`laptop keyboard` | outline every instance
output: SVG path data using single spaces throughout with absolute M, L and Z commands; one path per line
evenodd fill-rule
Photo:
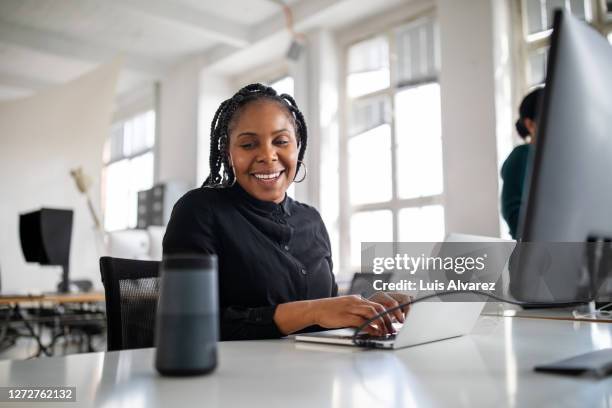
M 375 341 L 390 341 L 395 340 L 396 336 L 396 334 L 389 334 L 381 336 L 369 335 L 371 334 L 365 333 L 360 333 L 357 337 L 358 340 Z M 345 339 L 349 339 L 349 340 L 353 338 L 353 336 L 343 336 L 340 338 Z

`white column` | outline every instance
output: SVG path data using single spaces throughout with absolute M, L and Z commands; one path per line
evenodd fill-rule
M 210 170 L 209 162 L 210 150 L 210 139 L 211 123 L 217 109 L 224 100 L 230 98 L 237 90 L 232 87 L 227 77 L 213 73 L 205 68 L 200 74 L 198 117 L 198 137 L 197 160 L 197 181 L 198 185 L 202 184 L 209 174 Z
M 201 67 L 201 60 L 194 59 L 185 62 L 173 68 L 164 78 L 161 82 L 159 96 L 159 129 L 156 147 L 156 182 L 181 181 L 192 187 L 198 185 L 197 174 L 198 109 L 199 86 L 199 75 Z
M 291 65 L 291 74 L 294 78 L 296 102 L 304 114 L 308 127 L 308 143 L 305 162 L 308 170 L 308 176 L 304 182 L 296 185 L 296 198 L 317 208 L 320 212 L 328 230 L 332 244 L 332 252 L 335 258 L 338 254 L 339 178 L 339 164 L 338 99 L 339 90 L 338 69 L 338 51 L 333 34 L 329 30 L 319 29 L 308 34 L 306 51 L 299 61 Z
M 499 216 L 498 155 L 497 144 L 498 132 L 506 133 L 509 121 L 501 116 L 510 114 L 502 107 L 508 104 L 509 73 L 503 69 L 508 63 L 508 36 L 495 31 L 502 29 L 508 31 L 510 27 L 499 25 L 499 19 L 505 15 L 496 8 L 505 7 L 504 1 L 480 0 L 461 1 L 451 0 L 438 0 L 438 15 L 440 28 L 442 125 L 444 168 L 445 218 L 447 232 L 458 232 L 499 237 Z

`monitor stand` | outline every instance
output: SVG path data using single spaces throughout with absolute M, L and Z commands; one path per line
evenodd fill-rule
M 585 320 L 612 320 L 612 303 L 606 304 L 598 308 L 595 301 L 591 301 L 586 305 L 582 307 L 575 308 L 572 312 L 572 314 L 575 319 Z
M 69 270 L 69 266 L 67 263 L 66 265 L 62 265 L 62 278 L 60 282 L 58 283 L 57 287 L 57 291 L 60 293 L 69 293 L 70 291 Z

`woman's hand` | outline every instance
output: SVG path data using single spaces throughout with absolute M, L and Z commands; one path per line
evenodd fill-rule
M 397 292 L 377 292 L 369 297 L 369 300 L 377 303 L 383 305 L 386 310 L 393 308 L 411 301 L 411 297 L 405 294 Z M 401 309 L 397 309 L 389 314 L 394 317 L 397 322 L 403 323 L 405 319 L 405 315 L 409 312 L 410 306 L 409 304 Z
M 350 295 L 337 297 L 320 299 L 312 301 L 314 322 L 319 325 L 326 328 L 358 327 L 378 314 L 384 312 L 385 308 L 383 305 L 375 301 L 367 299 L 357 295 Z M 370 334 L 379 336 L 394 332 L 390 316 L 386 314 L 383 317 L 379 318 L 363 329 Z

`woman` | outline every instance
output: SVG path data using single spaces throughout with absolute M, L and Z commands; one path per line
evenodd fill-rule
M 524 183 L 525 179 L 527 165 L 527 161 L 537 133 L 537 119 L 541 100 L 543 93 L 543 88 L 538 88 L 525 96 L 519 107 L 519 118 L 516 123 L 515 126 L 519 135 L 526 143 L 516 146 L 504 163 L 501 170 L 501 176 L 503 180 L 503 185 L 501 199 L 501 204 L 502 216 L 508 225 L 512 238 L 518 239 L 518 221 L 523 198 Z
M 285 94 L 278 96 L 273 89 L 258 83 L 244 87 L 231 98 L 223 102 L 215 114 L 211 127 L 210 174 L 202 187 L 189 192 L 176 203 L 163 242 L 164 254 L 193 253 L 217 254 L 219 261 L 219 281 L 221 340 L 276 338 L 295 332 L 323 328 L 357 327 L 380 312 L 408 299 L 405 295 L 377 293 L 369 299 L 353 296 L 337 296 L 337 287 L 332 270 L 330 243 L 326 229 L 318 212 L 313 208 L 289 198 L 285 192 L 301 170 L 300 182 L 306 174 L 303 160 L 307 143 L 307 128 L 303 116 L 292 97 Z M 379 336 L 393 331 L 392 318 L 403 323 L 404 313 L 398 310 L 391 317 L 385 316 L 366 328 L 369 333 Z

